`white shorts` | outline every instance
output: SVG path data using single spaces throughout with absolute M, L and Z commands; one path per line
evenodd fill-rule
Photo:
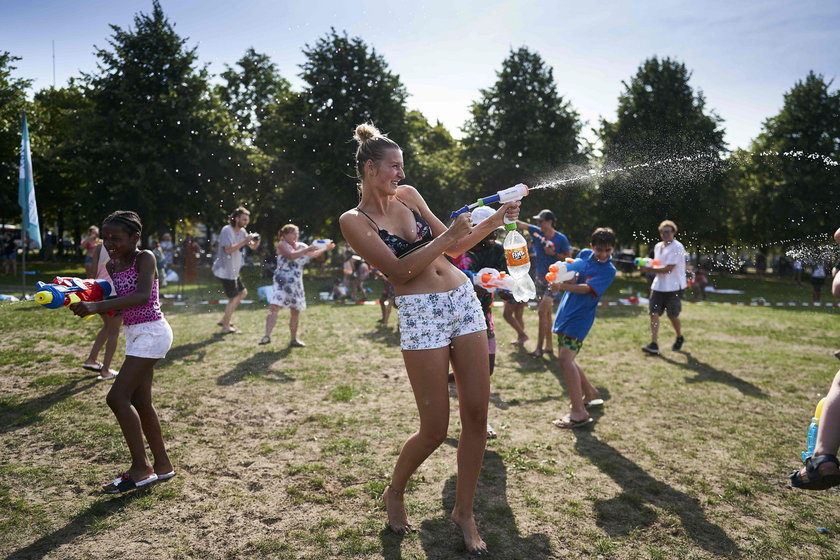
M 448 346 L 453 338 L 464 335 L 486 330 L 485 318 L 471 281 L 467 280 L 464 284 L 448 292 L 425 294 L 402 295 L 395 298 L 395 306 L 397 307 L 402 350 L 421 350 L 439 348 Z
M 165 318 L 155 321 L 124 326 L 124 333 L 126 342 L 125 355 L 143 358 L 149 358 L 160 359 L 165 357 L 173 342 L 173 332 Z

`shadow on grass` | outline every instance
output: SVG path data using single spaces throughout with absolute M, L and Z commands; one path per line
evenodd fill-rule
M 400 347 L 400 338 L 399 331 L 395 328 L 384 326 L 378 323 L 373 331 L 364 333 L 364 337 L 370 340 L 383 343 L 390 346 Z
M 493 450 L 486 450 L 476 493 L 478 503 L 483 504 L 477 508 L 476 517 L 482 537 L 488 545 L 489 556 L 493 558 L 527 558 L 531 560 L 546 560 L 552 557 L 548 536 L 542 533 L 525 536 L 521 535 L 517 526 L 516 519 L 507 499 L 507 471 L 501 456 Z M 421 522 L 420 538 L 427 558 L 451 558 L 458 554 L 464 557 L 470 557 L 463 542 L 462 532 L 449 518 L 455 502 L 456 476 L 452 476 L 446 481 L 442 493 L 442 517 Z M 457 440 L 449 438 L 445 442 L 452 447 L 457 447 Z
M 100 521 L 119 513 L 127 507 L 135 500 L 147 494 L 150 488 L 141 488 L 128 494 L 117 496 L 104 501 L 97 501 L 75 516 L 64 526 L 49 534 L 42 537 L 26 547 L 13 552 L 7 557 L 8 560 L 19 559 L 43 558 L 51 552 L 83 535 L 87 535 L 95 522 Z
M 382 547 L 382 556 L 383 560 L 402 560 L 403 558 L 401 548 L 405 536 L 393 532 L 386 524 L 386 527 L 380 531 L 380 539 Z
M 587 458 L 600 470 L 611 477 L 623 490 L 622 494 L 609 500 L 595 500 L 595 506 L 598 526 L 602 528 L 612 537 L 629 534 L 631 531 L 651 526 L 658 515 L 648 504 L 654 505 L 678 516 L 687 535 L 701 547 L 711 553 L 735 558 L 741 554 L 736 545 L 721 528 L 707 520 L 698 500 L 673 488 L 649 475 L 641 467 L 625 457 L 610 445 L 602 442 L 589 430 L 575 430 L 575 447 L 580 455 Z
M 611 318 L 636 317 L 644 314 L 647 315 L 647 305 L 616 305 L 614 306 L 604 306 L 598 307 L 597 313 L 597 317 L 602 318 L 610 317 Z
M 556 363 L 556 349 L 554 354 L 545 354 L 540 357 L 534 357 L 522 347 L 506 356 L 507 360 L 515 362 L 514 370 L 519 373 L 532 374 L 552 370 L 552 365 Z
M 161 363 L 159 367 L 165 367 L 170 363 L 179 360 L 189 363 L 194 363 L 203 362 L 207 352 L 204 348 L 211 344 L 219 342 L 224 338 L 219 334 L 216 334 L 204 340 L 188 344 L 182 344 L 171 348 L 167 354 L 165 361 Z
M 725 371 L 713 367 L 694 358 L 691 353 L 682 351 L 688 360 L 685 363 L 677 361 L 660 354 L 660 358 L 669 363 L 697 373 L 694 377 L 688 377 L 684 380 L 688 383 L 697 383 L 712 382 L 724 384 L 731 386 L 739 390 L 743 395 L 764 399 L 769 398 L 760 388 Z
M 58 403 L 72 396 L 94 387 L 98 382 L 95 376 L 85 376 L 87 377 L 73 379 L 50 393 L 36 397 L 25 402 L 15 404 L 0 401 L 0 433 L 6 433 L 32 424 L 40 420 L 43 412 Z
M 287 383 L 295 380 L 283 371 L 271 369 L 271 366 L 276 362 L 288 356 L 293 348 L 288 347 L 280 351 L 265 351 L 256 353 L 238 364 L 230 371 L 218 377 L 216 381 L 218 385 L 226 386 L 235 384 L 240 382 L 246 377 L 250 377 L 259 378 L 268 381 L 280 383 Z

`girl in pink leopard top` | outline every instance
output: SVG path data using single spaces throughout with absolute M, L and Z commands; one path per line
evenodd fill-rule
M 103 223 L 101 233 L 105 248 L 110 256 L 108 271 L 116 288 L 117 298 L 96 302 L 77 302 L 69 307 L 76 315 L 83 316 L 122 309 L 126 345 L 124 362 L 106 400 L 118 420 L 130 452 L 132 461 L 130 468 L 101 489 L 105 492 L 113 495 L 173 477 L 175 473 L 163 442 L 160 423 L 151 399 L 151 388 L 155 364 L 164 357 L 171 346 L 173 338 L 172 330 L 161 312 L 158 297 L 158 278 L 155 258 L 151 252 L 138 250 L 137 245 L 141 237 L 142 225 L 138 215 L 130 211 L 117 211 L 108 216 Z M 149 464 L 143 441 L 144 434 L 154 458 L 154 464 Z

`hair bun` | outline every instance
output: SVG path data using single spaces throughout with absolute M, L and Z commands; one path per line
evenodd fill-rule
M 382 135 L 377 128 L 371 124 L 366 123 L 356 126 L 354 137 L 360 145 L 364 143 L 364 142 L 373 138 Z

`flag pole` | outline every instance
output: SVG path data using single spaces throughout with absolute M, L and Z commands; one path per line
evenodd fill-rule
M 26 259 L 27 253 L 26 230 L 27 216 L 22 216 L 20 232 L 21 237 L 22 257 L 22 295 L 21 300 L 26 300 Z M 24 133 L 23 128 L 25 126 L 26 118 L 26 113 L 24 108 L 22 111 L 22 128 L 21 132 L 22 136 L 21 163 L 22 169 L 24 164 L 24 141 L 23 137 Z M 26 211 L 24 208 L 24 214 Z
M 21 148 L 19 182 L 18 202 L 22 210 L 21 235 L 22 247 L 22 296 L 26 298 L 26 258 L 30 244 L 34 244 L 36 249 L 41 249 L 41 237 L 34 186 L 31 157 L 31 151 L 26 112 L 22 109 L 21 128 Z
M 27 248 L 28 242 L 26 244 L 25 233 L 22 227 L 21 232 L 22 250 L 23 248 L 22 257 L 22 300 L 26 300 L 26 262 Z

